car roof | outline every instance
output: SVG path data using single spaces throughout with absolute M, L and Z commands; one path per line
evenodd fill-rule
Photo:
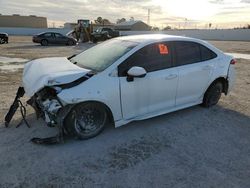
M 61 34 L 62 36 L 62 34 L 57 32 L 53 32 L 47 31 L 49 32 L 42 32 L 37 35 L 39 35 L 48 34 L 46 33 L 53 34 Z
M 141 35 L 136 35 L 126 36 L 115 38 L 115 39 L 119 40 L 123 40 L 135 42 L 140 44 L 140 46 L 143 46 L 152 43 L 156 42 L 169 41 L 187 41 L 199 43 L 218 53 L 221 53 L 222 51 L 218 49 L 209 43 L 203 40 L 198 39 L 189 37 L 172 35 L 162 34 L 145 34 Z
M 201 42 L 201 40 L 193 38 L 181 36 L 170 35 L 164 34 L 145 34 L 141 35 L 137 35 L 125 36 L 117 38 L 119 40 L 126 40 L 135 42 L 140 43 L 148 43 L 160 41 L 172 41 L 176 40 L 183 41 L 188 41 Z

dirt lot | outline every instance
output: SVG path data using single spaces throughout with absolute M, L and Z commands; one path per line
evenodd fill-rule
M 86 49 L 93 45 L 94 44 L 89 44 L 87 43 L 83 45 L 71 46 L 52 46 L 44 47 L 39 44 L 35 43 L 32 43 L 32 37 L 30 36 L 10 36 L 9 40 L 9 44 L 5 45 L 0 45 L 0 56 L 15 57 L 30 59 L 34 59 L 44 57 L 66 56 L 70 56 L 76 53 L 78 53 L 85 49 Z
M 207 109 L 198 106 L 143 121 L 134 122 L 117 129 L 110 126 L 98 137 L 85 141 L 68 140 L 65 144 L 50 146 L 40 146 L 30 143 L 29 139 L 35 136 L 47 136 L 55 134 L 55 129 L 45 127 L 43 121 L 36 120 L 32 110 L 28 107 L 28 120 L 33 127 L 29 129 L 24 125 L 17 129 L 13 126 L 20 122 L 20 114 L 17 115 L 11 127 L 7 129 L 3 127 L 3 119 L 6 112 L 15 95 L 16 90 L 20 83 L 21 71 L 15 72 L 0 72 L 0 90 L 1 94 L 0 105 L 0 187 L 81 187 L 218 187 L 250 187 L 250 92 L 250 60 L 238 59 L 236 66 L 238 76 L 235 88 L 229 96 L 223 96 L 219 104 L 213 108 Z M 19 57 L 30 59 L 48 56 L 68 56 L 87 48 L 92 44 L 87 44 L 74 47 L 55 46 L 41 47 L 30 42 L 31 37 L 10 37 L 10 44 L 0 46 L 0 56 Z M 246 53 L 250 53 L 250 43 L 244 42 L 232 42 L 212 41 L 213 44 L 224 51 Z

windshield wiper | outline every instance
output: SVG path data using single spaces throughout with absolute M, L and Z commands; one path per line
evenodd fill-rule
M 69 57 L 66 58 L 69 60 L 76 56 L 77 55 L 79 54 L 75 54 Z

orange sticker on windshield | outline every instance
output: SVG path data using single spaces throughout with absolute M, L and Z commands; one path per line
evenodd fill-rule
M 160 44 L 158 45 L 160 53 L 161 54 L 165 55 L 169 53 L 168 51 L 168 47 L 164 44 Z

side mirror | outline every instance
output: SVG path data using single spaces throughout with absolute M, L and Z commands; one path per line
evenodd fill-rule
M 147 73 L 145 69 L 141 67 L 135 66 L 133 67 L 132 67 L 128 70 L 127 75 L 127 80 L 128 82 L 132 82 L 134 79 L 135 78 L 141 78 L 145 77 Z

